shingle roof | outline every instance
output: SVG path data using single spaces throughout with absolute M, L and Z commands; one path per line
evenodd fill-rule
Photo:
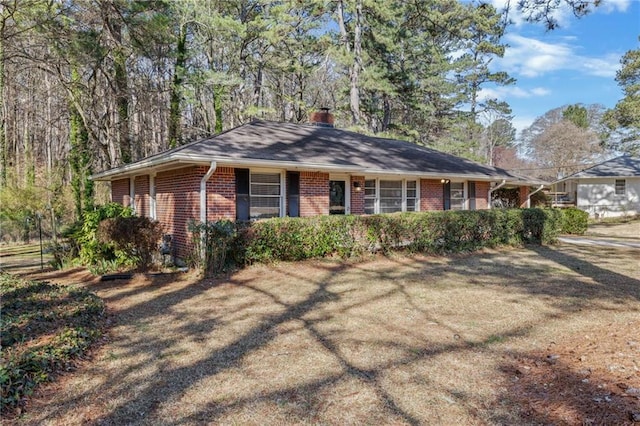
M 623 155 L 618 157 L 601 163 L 566 177 L 561 180 L 576 178 L 586 178 L 609 177 L 640 177 L 640 157 L 633 157 L 629 155 Z
M 97 174 L 96 179 L 110 177 L 126 170 L 137 169 L 164 159 L 207 159 L 223 164 L 237 164 L 262 162 L 275 164 L 296 164 L 302 167 L 314 167 L 365 173 L 402 173 L 406 174 L 468 176 L 487 179 L 506 179 L 510 181 L 533 182 L 531 179 L 519 176 L 505 170 L 488 166 L 405 141 L 374 137 L 339 129 L 309 125 L 262 121 L 253 121 L 215 136 L 187 144 L 131 164 Z

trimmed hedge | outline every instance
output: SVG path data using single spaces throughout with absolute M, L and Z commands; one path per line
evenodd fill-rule
M 385 253 L 398 249 L 427 253 L 448 253 L 477 250 L 482 248 L 525 243 L 548 244 L 556 241 L 561 229 L 561 214 L 558 210 L 540 209 L 511 209 L 499 210 L 453 211 L 387 214 L 364 216 L 320 216 L 308 218 L 279 218 L 260 221 L 251 224 L 239 234 L 245 251 L 244 258 L 247 263 L 281 260 L 290 261 L 334 255 L 346 258 L 369 252 L 381 251 Z
M 589 214 L 588 213 L 577 208 L 567 208 L 561 210 L 562 215 L 561 226 L 561 233 L 566 234 L 575 234 L 582 235 L 587 231 Z
M 319 216 L 307 218 L 276 218 L 244 224 L 236 224 L 226 221 L 194 226 L 195 244 L 203 237 L 209 247 L 216 247 L 216 256 L 200 266 L 206 274 L 220 272 L 225 268 L 224 260 L 238 264 L 259 262 L 292 261 L 330 256 L 348 258 L 379 251 L 386 253 L 395 250 L 406 250 L 423 253 L 439 254 L 478 250 L 482 248 L 528 243 L 545 244 L 554 243 L 561 232 L 572 220 L 556 209 L 533 209 L 509 209 L 381 214 L 365 216 L 350 215 L 344 216 Z M 225 229 L 223 242 L 217 234 L 218 229 Z M 218 253 L 223 246 L 226 253 Z M 233 241 L 228 240 L 233 234 Z

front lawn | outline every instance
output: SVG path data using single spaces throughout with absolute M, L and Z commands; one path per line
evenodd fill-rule
M 96 353 L 92 363 L 39 391 L 17 424 L 147 424 L 152 425 L 253 424 L 629 424 L 639 407 L 640 377 L 640 273 L 637 250 L 563 245 L 552 247 L 509 248 L 448 257 L 404 256 L 379 257 L 351 263 L 329 260 L 251 266 L 224 279 L 198 280 L 191 276 L 136 276 L 131 280 L 90 284 L 92 290 L 105 300 L 115 319 L 109 341 Z

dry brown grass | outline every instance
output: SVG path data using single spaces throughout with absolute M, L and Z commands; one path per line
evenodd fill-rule
M 594 236 L 604 236 L 622 238 L 633 238 L 640 239 L 640 216 L 636 216 L 635 218 L 621 218 L 614 221 L 606 221 L 593 223 L 589 225 L 587 235 Z
M 623 421 L 640 401 L 613 390 L 615 382 L 640 389 L 638 355 L 633 346 L 625 346 L 640 327 L 640 275 L 637 250 L 566 246 L 494 250 L 453 257 L 396 256 L 346 264 L 332 260 L 250 267 L 220 280 L 198 280 L 192 276 L 136 276 L 133 280 L 102 283 L 86 281 L 107 303 L 113 322 L 108 342 L 96 351 L 92 361 L 38 392 L 17 424 L 147 424 L 151 425 L 230 424 L 581 424 L 594 419 Z M 614 402 L 593 402 L 603 383 Z M 71 278 L 59 275 L 50 279 L 79 281 L 88 278 L 77 270 Z M 615 413 L 597 418 L 590 406 L 598 412 L 612 408 Z M 609 369 L 610 350 L 616 355 L 616 370 Z M 590 368 L 590 382 L 583 382 L 584 370 Z M 616 339 L 599 340 L 612 332 L 618 333 Z M 560 356 L 551 363 L 544 362 L 549 354 Z M 602 349 L 602 354 L 588 345 L 595 341 Z

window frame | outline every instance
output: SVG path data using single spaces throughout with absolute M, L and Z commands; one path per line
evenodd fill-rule
M 251 210 L 252 212 L 252 199 L 257 198 L 265 198 L 278 199 L 278 213 L 275 217 L 284 217 L 286 213 L 285 211 L 286 183 L 286 174 L 283 170 L 263 169 L 258 168 L 254 169 L 250 168 L 249 171 L 249 221 L 268 219 L 264 218 L 252 217 Z M 254 184 L 253 177 L 255 175 L 278 175 L 279 179 L 278 188 L 279 186 L 279 193 L 277 196 L 273 195 L 260 195 L 252 193 Z M 255 182 L 259 185 L 269 185 L 276 186 L 276 184 L 264 184 Z
M 468 203 L 467 182 L 465 181 L 450 181 L 450 186 L 449 193 L 450 191 L 449 200 L 450 210 L 468 210 L 468 206 L 467 201 Z M 453 193 L 452 186 L 453 184 L 457 185 L 462 184 L 462 197 L 460 198 L 456 197 L 455 199 L 452 195 Z M 461 200 L 460 208 L 453 208 L 453 200 Z
M 614 195 L 617 197 L 624 197 L 626 194 L 626 179 L 615 179 L 614 182 Z
M 364 189 L 365 193 L 364 197 L 365 201 L 364 214 L 382 214 L 381 195 L 380 196 L 381 186 L 380 181 L 401 182 L 401 208 L 398 212 L 420 212 L 420 180 L 418 177 L 400 178 L 387 176 L 377 177 L 365 177 Z M 408 186 L 408 182 L 415 182 L 415 188 L 411 188 L 411 190 L 415 190 L 415 196 L 409 198 L 407 195 L 409 190 Z M 373 212 L 367 210 L 367 200 L 373 200 Z M 413 200 L 414 204 L 413 210 L 408 210 L 408 204 L 409 200 Z M 367 195 L 367 190 L 371 190 L 374 189 L 374 195 Z M 367 185 L 373 181 L 374 186 Z M 392 197 L 384 197 L 387 198 L 394 198 Z

